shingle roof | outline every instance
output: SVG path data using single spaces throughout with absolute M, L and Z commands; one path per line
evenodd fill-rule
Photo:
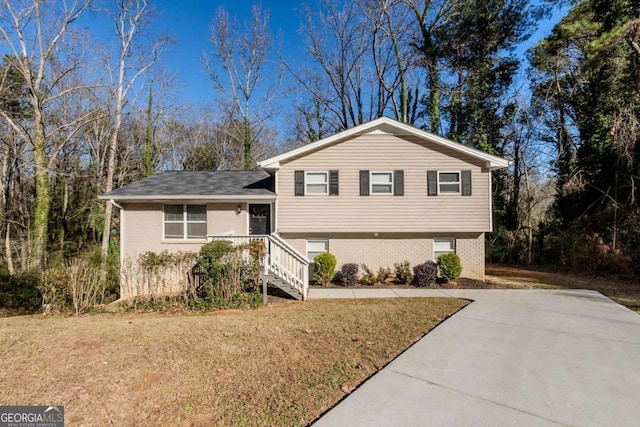
M 209 198 L 239 196 L 243 198 L 254 196 L 261 198 L 275 196 L 273 189 L 271 174 L 263 170 L 254 170 L 252 171 L 164 171 L 119 188 L 100 196 L 101 199 L 108 199 L 121 200 L 138 198 L 142 199 L 157 198 Z

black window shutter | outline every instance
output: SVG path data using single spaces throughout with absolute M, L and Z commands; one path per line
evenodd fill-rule
M 437 171 L 433 170 L 429 170 L 428 172 L 427 170 L 427 178 L 428 196 L 437 196 L 437 186 L 438 184 Z
M 369 187 L 370 189 L 369 180 L 369 171 L 367 170 L 361 170 L 360 173 L 360 196 L 369 196 Z
M 404 196 L 404 171 L 402 170 L 395 170 L 394 173 L 394 195 L 397 196 Z
M 461 174 L 462 196 L 471 196 L 472 194 L 471 175 L 471 171 L 469 170 L 464 170 L 460 172 L 462 173 Z
M 295 196 L 304 196 L 305 190 L 304 192 L 305 182 L 305 175 L 304 171 L 299 170 L 295 170 Z
M 339 171 L 337 170 L 330 170 L 329 173 L 329 195 L 339 195 Z

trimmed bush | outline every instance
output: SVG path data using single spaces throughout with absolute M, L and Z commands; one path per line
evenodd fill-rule
M 431 286 L 436 283 L 438 267 L 436 263 L 432 261 L 428 261 L 418 265 L 413 268 L 414 274 L 412 284 L 417 287 L 424 287 Z
M 320 283 L 324 286 L 329 283 L 330 283 L 334 276 L 336 264 L 336 259 L 334 255 L 328 252 L 324 252 L 315 256 L 314 261 L 314 267 L 313 278 L 316 282 Z
M 361 279 L 361 283 L 364 285 L 371 286 L 375 285 L 377 282 L 377 277 L 375 273 L 365 264 L 362 264 L 362 268 L 363 272 Z
M 380 267 L 376 276 L 376 283 L 386 283 L 388 279 L 392 277 L 391 269 L 387 268 Z
M 409 261 L 405 261 L 403 262 L 394 264 L 394 270 L 397 283 L 401 285 L 410 284 L 412 281 L 414 276 Z
M 439 255 L 437 262 L 437 264 L 440 270 L 440 274 L 449 282 L 450 280 L 454 280 L 458 278 L 462 272 L 462 268 L 459 256 L 453 252 L 445 253 Z
M 217 261 L 230 252 L 234 249 L 233 245 L 230 241 L 226 240 L 217 240 L 208 243 L 202 246 L 199 253 L 200 259 L 204 262 L 213 261 Z
M 342 265 L 340 270 L 335 273 L 334 279 L 334 283 L 341 286 L 354 286 L 358 283 L 358 278 L 359 268 L 357 264 L 353 263 L 348 263 Z

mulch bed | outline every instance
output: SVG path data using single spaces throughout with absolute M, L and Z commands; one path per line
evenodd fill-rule
M 508 286 L 504 286 L 499 284 L 489 283 L 478 280 L 466 278 L 460 278 L 448 283 L 439 279 L 433 286 L 427 287 L 433 289 L 497 289 L 508 288 Z M 392 283 L 379 283 L 375 285 L 359 285 L 352 287 L 347 287 L 350 289 L 419 289 L 421 288 L 411 285 L 403 285 Z M 332 284 L 324 287 L 319 285 L 313 285 L 312 283 L 311 288 L 329 288 L 340 289 L 345 287 Z

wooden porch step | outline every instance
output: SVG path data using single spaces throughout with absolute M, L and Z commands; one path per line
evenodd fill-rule
M 274 274 L 270 273 L 271 274 L 263 274 L 261 279 L 268 283 L 280 289 L 292 297 L 298 300 L 302 300 L 302 294 L 296 289 L 291 286 L 282 278 Z

